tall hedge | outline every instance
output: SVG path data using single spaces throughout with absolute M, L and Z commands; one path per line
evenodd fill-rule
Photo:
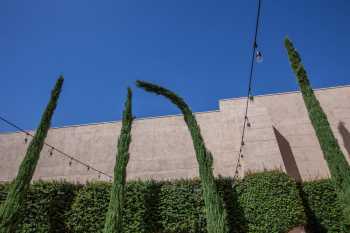
M 200 131 L 200 128 L 191 110 L 184 100 L 169 90 L 153 84 L 142 81 L 137 81 L 137 86 L 149 92 L 152 92 L 158 95 L 162 95 L 168 99 L 180 109 L 183 114 L 183 116 L 191 135 L 199 167 L 199 174 L 201 179 L 203 190 L 204 201 L 206 208 L 207 229 L 209 233 L 224 233 L 228 232 L 227 221 L 227 214 L 223 206 L 223 201 L 219 194 L 215 183 L 212 166 L 213 162 L 212 154 L 207 149 Z
M 127 182 L 125 189 L 125 200 L 124 207 L 122 210 L 122 217 L 123 231 L 127 233 L 136 233 L 157 232 L 160 228 L 160 224 L 158 223 L 159 215 L 159 196 L 160 184 L 152 181 L 146 181 L 144 182 L 138 181 Z M 111 184 L 103 182 L 95 182 L 93 183 L 88 183 L 84 188 L 79 191 L 71 208 L 67 224 L 70 230 L 75 233 L 101 233 L 103 229 L 110 196 Z
M 67 223 L 68 214 L 70 210 L 77 191 L 81 188 L 81 186 L 65 182 L 47 182 L 39 181 L 31 185 L 25 198 L 21 211 L 22 220 L 19 222 L 15 233 L 59 233 L 63 232 L 67 233 L 71 233 L 66 223 Z M 0 185 L 0 204 L 6 199 L 6 194 L 10 185 L 6 184 L 4 185 Z
M 122 125 L 120 135 L 118 140 L 117 149 L 116 161 L 114 171 L 114 178 L 112 186 L 111 195 L 105 222 L 104 229 L 104 233 L 119 233 L 123 232 L 122 225 L 122 210 L 124 202 L 124 188 L 126 180 L 126 169 L 129 159 L 129 146 L 131 142 L 131 130 L 133 118 L 132 113 L 132 93 L 130 88 L 128 88 L 127 98 L 125 103 L 125 107 L 123 112 Z
M 243 233 L 286 232 L 296 226 L 304 224 L 306 220 L 303 208 L 307 211 L 308 225 L 313 232 L 346 233 L 341 227 L 344 223 L 340 204 L 337 199 L 334 187 L 329 180 L 308 182 L 302 186 L 305 202 L 301 202 L 295 182 L 284 173 L 274 172 L 265 172 L 250 175 L 238 182 L 233 190 L 232 185 L 232 179 L 220 178 L 217 181 L 219 193 L 223 199 L 225 208 L 228 213 L 230 232 Z M 178 180 L 164 182 L 146 181 L 137 181 L 127 182 L 125 188 L 125 205 L 122 212 L 123 220 L 123 228 L 126 233 L 153 233 L 157 232 L 172 233 L 206 233 L 206 220 L 200 180 Z M 24 218 L 20 223 L 16 233 L 33 232 L 96 233 L 102 232 L 110 196 L 111 184 L 103 182 L 88 183 L 84 186 L 58 182 L 39 182 L 32 185 L 26 198 L 22 213 Z M 0 184 L 0 203 L 5 200 L 9 185 Z M 307 207 L 301 204 L 307 202 Z
M 230 232 L 249 233 L 277 233 L 284 232 L 296 226 L 305 224 L 306 220 L 301 200 L 295 182 L 283 173 L 273 172 L 266 172 L 261 174 L 251 175 L 237 184 L 235 189 L 232 188 L 232 179 L 217 179 L 219 194 L 224 201 L 225 210 L 229 213 L 228 217 Z M 157 232 L 176 233 L 182 232 L 187 233 L 207 233 L 207 224 L 201 182 L 197 180 L 179 180 L 163 182 L 138 181 L 126 183 L 126 201 L 122 216 L 123 216 L 124 232 L 129 233 L 153 233 Z M 71 210 L 68 224 L 73 233 L 95 233 L 101 232 L 109 197 L 110 184 L 102 183 L 90 183 L 78 193 Z
M 301 62 L 301 58 L 290 40 L 286 37 L 285 41 L 285 45 L 292 68 L 296 76 L 311 122 L 314 128 L 322 149 L 325 158 L 328 164 L 331 174 L 331 178 L 334 182 L 338 195 L 338 197 L 343 206 L 343 213 L 350 232 L 350 167 L 344 155 L 341 150 L 337 141 L 332 131 L 326 115 L 323 110 L 313 91 L 305 69 Z
M 243 209 L 246 228 L 241 232 L 263 233 L 274 232 L 287 232 L 297 226 L 306 224 L 306 217 L 299 192 L 295 182 L 289 176 L 273 171 L 271 172 L 260 173 L 246 176 L 242 182 L 237 187 L 237 192 L 239 203 Z
M 21 218 L 21 214 L 23 203 L 38 161 L 40 156 L 40 153 L 43 147 L 46 136 L 51 124 L 51 119 L 55 110 L 64 80 L 62 76 L 57 81 L 51 94 L 51 98 L 43 114 L 39 125 L 31 142 L 30 143 L 24 158 L 19 168 L 19 170 L 15 179 L 11 184 L 7 198 L 0 208 L 0 233 L 9 233 L 14 232 L 18 222 Z
M 342 213 L 342 206 L 337 197 L 336 192 L 334 186 L 330 180 L 320 180 L 318 181 L 308 182 L 303 184 L 302 191 L 303 198 L 306 200 L 307 206 L 305 206 L 306 213 L 308 217 L 308 227 L 311 231 L 309 232 L 330 233 L 346 233 L 347 231 L 343 228 L 344 222 L 344 217 Z

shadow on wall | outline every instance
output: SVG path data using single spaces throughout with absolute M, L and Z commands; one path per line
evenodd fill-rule
M 350 133 L 345 126 L 344 122 L 340 121 L 342 122 L 339 122 L 338 126 L 338 130 L 340 134 L 341 135 L 343 140 L 344 146 L 348 154 L 349 157 L 350 155 Z
M 297 166 L 296 161 L 289 142 L 274 126 L 273 128 L 274 132 L 281 154 L 286 170 L 287 174 L 294 179 L 297 183 L 299 194 L 301 198 L 308 221 L 308 223 L 305 227 L 305 231 L 300 228 L 295 231 L 296 232 L 319 233 L 327 233 L 327 229 L 322 225 L 320 220 L 318 216 L 316 216 L 310 205 L 307 194 L 304 191 L 302 185 L 302 180 L 300 172 Z M 348 135 L 350 139 L 350 134 L 348 131 Z
M 295 158 L 293 154 L 292 149 L 289 143 L 285 137 L 274 127 L 273 126 L 274 133 L 280 150 L 284 165 L 286 169 L 287 174 L 295 179 L 295 181 L 299 183 L 303 181 L 302 180 L 299 169 L 298 169 Z

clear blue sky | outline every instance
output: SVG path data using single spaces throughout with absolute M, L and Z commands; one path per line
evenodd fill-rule
M 134 110 L 136 117 L 143 117 L 178 113 L 177 109 L 164 99 L 149 94 L 135 88 L 134 83 L 136 79 L 148 80 L 165 86 L 175 91 L 186 99 L 194 111 L 204 111 L 218 109 L 218 99 L 244 96 L 246 92 L 252 40 L 256 10 L 256 0 L 236 1 L 228 0 L 212 1 L 200 0 L 152 1 L 138 0 L 106 1 L 70 0 L 53 1 L 41 0 L 30 1 L 2 0 L 0 4 L 0 75 L 1 79 L 0 98 L 0 114 L 27 129 L 35 128 L 49 97 L 50 90 L 59 74 L 63 73 L 65 77 L 64 88 L 53 121 L 53 126 L 120 120 L 127 85 L 134 89 Z M 283 1 L 263 0 L 261 28 L 258 43 L 264 55 L 264 62 L 256 66 L 254 89 L 256 94 L 290 91 L 297 90 L 295 78 L 290 69 L 282 41 L 286 35 L 290 37 L 301 54 L 314 88 L 350 84 L 349 68 L 350 64 L 350 26 L 350 2 L 346 0 L 306 0 Z M 14 130 L 0 122 L 0 132 Z

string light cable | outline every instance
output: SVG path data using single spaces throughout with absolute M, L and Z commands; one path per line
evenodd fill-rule
M 103 175 L 109 178 L 110 181 L 112 178 L 112 176 L 88 164 L 61 150 L 51 144 L 50 144 L 45 141 L 44 140 L 44 145 L 50 148 L 49 155 L 52 156 L 54 152 L 58 152 L 58 154 L 69 159 L 69 166 L 71 166 L 73 162 L 75 162 L 82 165 L 86 167 L 88 171 L 94 171 L 98 174 L 98 178 L 100 178 L 102 174 Z M 35 136 L 34 135 L 20 127 L 14 123 L 1 116 L 0 115 L 0 120 L 28 136 L 33 138 Z M 24 140 L 26 144 L 28 140 L 27 137 Z
M 254 67 L 255 62 L 259 62 L 258 63 L 262 61 L 262 54 L 258 49 L 257 41 L 257 37 L 259 26 L 260 18 L 261 0 L 258 0 L 258 3 L 256 20 L 254 36 L 252 50 L 250 68 L 249 73 L 249 77 L 247 95 L 245 106 L 244 117 L 243 125 L 241 133 L 241 139 L 240 144 L 237 161 L 234 174 L 233 180 L 237 179 L 239 172 L 240 167 L 241 169 L 241 160 L 243 157 L 243 149 L 245 145 L 246 126 L 247 127 L 251 127 L 251 123 L 249 121 L 248 116 L 249 102 L 254 100 L 252 99 L 254 99 L 252 92 L 253 75 Z

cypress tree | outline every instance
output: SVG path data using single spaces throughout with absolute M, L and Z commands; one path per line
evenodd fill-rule
M 21 220 L 21 211 L 24 201 L 27 192 L 33 175 L 40 156 L 40 153 L 43 147 L 46 136 L 51 124 L 51 119 L 55 110 L 64 80 L 62 76 L 57 80 L 54 88 L 51 93 L 51 98 L 43 114 L 39 125 L 32 140 L 29 145 L 24 158 L 20 165 L 17 175 L 13 182 L 12 182 L 6 199 L 0 208 L 0 233 L 13 233 L 17 227 L 17 223 Z
M 208 233 L 224 233 L 228 232 L 227 218 L 227 214 L 224 208 L 222 199 L 219 195 L 215 181 L 212 168 L 213 162 L 212 154 L 207 150 L 202 136 L 200 130 L 200 128 L 192 112 L 189 107 L 182 98 L 169 90 L 153 84 L 142 81 L 137 81 L 137 86 L 148 92 L 152 92 L 158 95 L 162 95 L 168 99 L 180 109 L 183 114 L 184 119 L 190 132 L 192 139 L 194 148 L 196 153 L 196 157 L 199 165 L 199 173 L 202 187 L 205 206 L 206 210 L 207 228 Z
M 114 171 L 114 179 L 111 190 L 110 200 L 105 222 L 104 229 L 103 233 L 119 233 L 123 232 L 122 225 L 122 210 L 124 202 L 124 190 L 126 179 L 126 168 L 128 163 L 129 157 L 129 146 L 131 142 L 131 131 L 133 118 L 132 113 L 132 93 L 130 88 L 128 88 L 127 98 L 125 103 L 125 107 L 123 112 L 122 125 L 120 135 L 118 140 L 116 161 Z
M 326 115 L 323 110 L 312 89 L 305 69 L 301 62 L 301 58 L 290 40 L 286 37 L 285 41 L 285 45 L 291 65 L 292 69 L 296 76 L 308 113 L 309 117 L 314 128 L 322 150 L 329 167 L 332 179 L 335 185 L 340 203 L 343 205 L 344 213 L 344 217 L 347 223 L 350 224 L 350 168 L 343 153 L 342 152 L 336 139 L 332 131 Z

